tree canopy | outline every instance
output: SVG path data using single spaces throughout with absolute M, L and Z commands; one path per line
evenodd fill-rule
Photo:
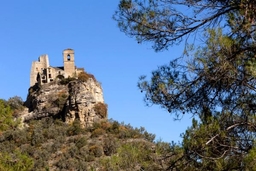
M 121 0 L 118 8 L 113 17 L 118 23 L 119 29 L 129 36 L 135 37 L 139 42 L 150 41 L 154 43 L 153 48 L 157 51 L 169 48 L 168 47 L 179 43 L 189 35 L 198 33 L 207 29 L 220 25 L 223 27 L 229 27 L 230 34 L 243 34 L 243 36 L 251 37 L 254 31 L 254 25 L 256 9 L 255 4 L 255 0 L 250 1 L 246 0 L 199 0 L 195 1 L 189 0 Z
M 255 42 L 256 34 L 256 1 L 242 0 L 199 0 L 195 1 L 187 0 L 121 0 L 118 8 L 113 17 L 118 23 L 119 29 L 129 36 L 136 38 L 138 42 L 153 42 L 153 48 L 157 51 L 165 50 L 182 42 L 186 41 L 183 58 L 178 58 L 152 72 L 152 77 L 148 80 L 145 75 L 141 77 L 138 85 L 141 91 L 145 93 L 145 100 L 147 104 L 157 104 L 179 117 L 183 114 L 192 114 L 196 116 L 191 127 L 183 135 L 183 155 L 178 161 L 173 163 L 169 168 L 185 167 L 184 163 L 190 163 L 186 168 L 202 170 L 247 170 L 256 169 L 252 164 L 255 157 L 256 120 L 256 98 L 256 46 Z M 200 37 L 200 45 L 196 40 L 188 41 L 196 37 Z

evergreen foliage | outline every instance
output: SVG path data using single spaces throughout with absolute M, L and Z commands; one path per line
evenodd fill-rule
M 255 99 L 256 95 L 256 63 L 255 59 L 256 53 L 256 1 L 238 0 L 227 1 L 219 0 L 194 1 L 180 0 L 159 0 L 155 1 L 149 0 L 121 0 L 118 9 L 114 15 L 114 19 L 118 22 L 119 29 L 129 36 L 134 37 L 140 42 L 153 42 L 153 48 L 157 51 L 164 50 L 185 40 L 184 56 L 171 61 L 168 65 L 164 65 L 153 71 L 150 79 L 142 76 L 138 84 L 141 91 L 145 93 L 145 100 L 147 105 L 158 104 L 179 119 L 185 114 L 192 114 L 194 118 L 191 126 L 183 135 L 183 139 L 181 157 L 177 157 L 168 169 L 187 170 L 254 170 L 252 162 L 255 157 L 256 122 L 255 121 L 256 103 Z M 202 41 L 199 47 L 196 41 L 191 44 L 189 40 L 198 38 Z
M 1 115 L 0 151 L 0 170 L 7 171 L 54 170 L 130 170 L 139 170 L 143 169 L 152 170 L 157 169 L 162 171 L 165 167 L 161 166 L 160 158 L 173 152 L 164 148 L 172 149 L 168 143 L 160 142 L 154 143 L 155 135 L 148 133 L 143 127 L 139 128 L 135 128 L 112 120 L 96 123 L 91 127 L 87 128 L 83 128 L 77 120 L 69 125 L 60 120 L 49 117 L 31 121 L 27 123 L 27 126 L 21 129 L 17 129 L 16 124 L 12 115 L 14 107 L 9 106 L 7 101 L 0 99 Z

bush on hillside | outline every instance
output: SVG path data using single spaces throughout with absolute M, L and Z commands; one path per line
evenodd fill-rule
M 73 77 L 67 77 L 69 78 L 64 78 L 60 80 L 60 84 L 62 85 L 66 85 L 70 82 L 75 80 L 75 78 Z
M 107 105 L 103 103 L 100 102 L 96 104 L 93 109 L 94 109 L 94 110 L 96 114 L 101 116 L 102 118 L 106 118 L 107 116 Z
M 84 81 L 84 82 L 88 81 L 89 78 L 91 78 L 95 81 L 96 81 L 96 77 L 95 79 L 94 75 L 90 74 L 86 72 L 80 72 L 78 75 L 78 80 Z
M 12 110 L 10 105 L 4 100 L 0 99 L 0 134 L 3 131 L 5 131 L 12 128 L 16 128 L 18 125 L 19 124 L 17 120 L 16 122 L 13 117 L 13 110 Z

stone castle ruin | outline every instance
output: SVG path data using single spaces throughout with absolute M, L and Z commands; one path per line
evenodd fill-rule
M 51 82 L 55 79 L 59 78 L 60 80 L 61 78 L 76 77 L 80 72 L 84 72 L 84 68 L 77 68 L 75 65 L 74 54 L 74 50 L 72 49 L 65 49 L 63 52 L 63 66 L 59 67 L 53 67 L 49 65 L 49 62 L 48 55 L 41 55 L 38 60 L 39 61 L 33 61 L 32 63 L 30 75 L 30 86 L 32 86 L 36 84 L 37 83 L 41 85 L 47 83 Z
M 86 73 L 83 68 L 78 68 L 75 66 L 74 55 L 74 50 L 70 49 L 65 49 L 63 52 L 63 66 L 59 67 L 54 67 L 50 66 L 48 56 L 46 55 L 41 55 L 37 61 L 32 62 L 30 77 L 30 86 L 25 104 L 26 107 L 21 115 L 21 120 L 25 123 L 31 120 L 44 118 L 47 117 L 61 118 L 65 123 L 72 123 L 77 119 L 83 127 L 87 127 L 92 126 L 93 123 L 98 122 L 107 118 L 107 106 L 104 102 L 102 87 L 92 74 Z M 66 79 L 67 82 L 61 83 L 56 80 L 71 77 L 72 77 L 77 79 Z M 43 86 L 33 86 L 37 84 Z

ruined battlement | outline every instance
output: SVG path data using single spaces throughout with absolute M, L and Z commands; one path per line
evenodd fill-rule
M 31 66 L 30 79 L 30 86 L 32 86 L 36 84 L 36 83 L 41 84 L 45 84 L 51 82 L 57 78 L 59 78 L 76 77 L 79 73 L 84 71 L 84 68 L 77 68 L 75 65 L 74 50 L 72 49 L 67 49 L 63 50 L 63 66 L 59 67 L 54 67 L 50 66 L 49 61 L 48 54 L 42 55 L 38 58 L 38 61 L 33 61 Z

